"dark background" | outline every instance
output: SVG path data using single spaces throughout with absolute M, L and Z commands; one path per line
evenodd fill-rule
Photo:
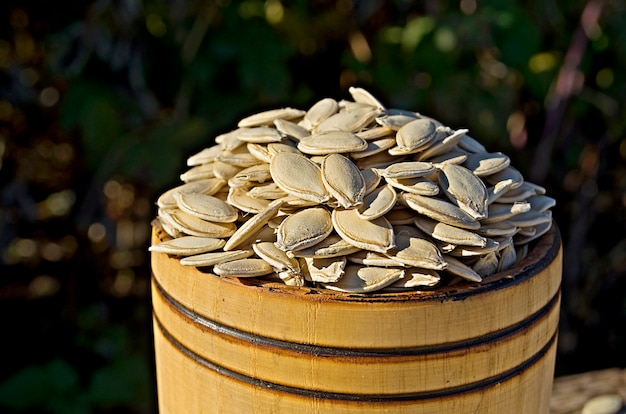
M 175 185 L 189 155 L 213 144 L 214 137 L 233 128 L 239 118 L 260 110 L 288 106 L 305 109 L 322 97 L 350 98 L 347 89 L 354 84 L 367 88 L 389 107 L 411 109 L 434 117 L 454 128 L 465 128 L 492 151 L 504 151 L 527 179 L 545 186 L 558 203 L 553 212 L 564 239 L 563 298 L 556 375 L 562 375 L 609 367 L 626 367 L 626 69 L 626 7 L 622 1 L 511 0 L 411 1 L 164 0 L 30 1 L 4 0 L 0 8 L 0 412 L 53 413 L 150 413 L 156 411 L 152 348 L 148 243 L 156 196 Z

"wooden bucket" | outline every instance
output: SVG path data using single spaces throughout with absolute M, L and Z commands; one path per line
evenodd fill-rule
M 562 251 L 558 228 L 554 225 L 538 242 L 527 257 L 513 268 L 487 278 L 480 284 L 461 284 L 429 292 L 347 295 L 321 289 L 297 288 L 257 280 L 220 278 L 180 264 L 177 258 L 158 253 L 152 253 L 153 284 L 152 288 L 157 385 L 160 413 L 423 413 L 548 413 L 551 394 L 559 313 Z M 167 236 L 158 227 L 153 232 L 153 243 Z

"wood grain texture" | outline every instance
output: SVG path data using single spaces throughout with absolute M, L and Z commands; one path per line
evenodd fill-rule
M 187 412 L 300 412 L 304 413 L 343 412 L 401 412 L 424 413 L 459 412 L 548 412 L 553 373 L 560 298 L 561 250 L 558 230 L 554 228 L 538 242 L 526 259 L 508 271 L 488 277 L 482 284 L 464 284 L 429 292 L 346 295 L 321 289 L 297 288 L 256 280 L 223 279 L 196 269 L 181 266 L 176 258 L 156 253 L 152 254 L 155 351 L 160 412 L 164 413 Z M 154 242 L 163 236 L 155 227 Z

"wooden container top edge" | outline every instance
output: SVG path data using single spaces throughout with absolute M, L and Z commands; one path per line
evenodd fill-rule
M 285 295 L 291 297 L 301 296 L 308 301 L 331 302 L 379 303 L 384 302 L 427 302 L 460 301 L 476 295 L 492 292 L 522 283 L 548 267 L 560 252 L 562 243 L 560 232 L 554 221 L 548 232 L 534 242 L 527 256 L 511 268 L 486 277 L 482 281 L 477 283 L 465 281 L 452 285 L 412 291 L 398 292 L 348 293 L 334 291 L 318 287 L 298 287 L 288 286 L 281 283 L 255 278 L 220 278 L 223 283 L 256 289 L 263 289 L 265 294 L 276 295 Z M 153 243 L 169 237 L 158 224 L 153 224 Z M 185 272 L 196 272 L 209 276 L 220 277 L 197 268 L 184 267 Z M 179 259 L 172 257 L 173 261 Z

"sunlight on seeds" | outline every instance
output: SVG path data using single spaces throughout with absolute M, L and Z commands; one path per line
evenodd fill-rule
M 291 215 L 284 220 L 282 222 L 277 230 L 277 236 L 276 243 L 279 248 L 286 251 L 300 250 L 315 245 L 324 239 L 331 233 L 332 229 L 331 215 L 325 208 L 319 207 L 315 207 L 298 211 L 297 213 Z
M 496 273 L 513 267 L 528 254 L 529 244 L 549 231 L 553 223 L 551 208 L 556 204 L 543 187 L 525 180 L 506 154 L 489 151 L 465 129 L 453 129 L 432 118 L 410 110 L 387 108 L 371 92 L 359 87 L 349 87 L 350 99 L 321 98 L 306 110 L 286 107 L 264 111 L 241 118 L 234 129 L 214 136 L 214 144 L 188 157 L 188 169 L 180 174 L 181 183 L 157 197 L 158 221 L 165 232 L 162 241 L 148 248 L 154 254 L 168 254 L 185 266 L 191 266 L 220 277 L 260 278 L 296 287 L 309 286 L 353 294 L 390 293 L 435 289 L 460 282 L 476 284 Z
M 322 179 L 324 184 L 330 195 L 334 197 L 343 208 L 350 208 L 358 206 L 362 203 L 366 185 L 365 181 L 358 167 L 351 161 L 347 158 L 339 154 L 329 154 L 322 162 L 321 167 Z

